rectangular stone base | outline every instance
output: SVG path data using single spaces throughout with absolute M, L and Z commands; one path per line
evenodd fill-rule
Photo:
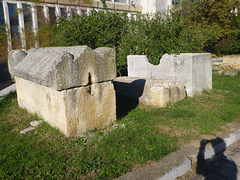
M 103 128 L 116 120 L 116 104 L 115 93 L 113 85 L 111 81 L 99 83 L 94 84 L 82 87 L 78 87 L 71 89 L 59 91 L 40 85 L 30 81 L 15 77 L 17 89 L 17 95 L 19 106 L 27 109 L 27 111 L 32 113 L 36 113 L 46 121 L 52 126 L 57 128 L 67 136 L 74 137 L 79 136 L 89 130 L 96 128 Z
M 128 77 L 156 79 L 171 81 L 177 81 L 182 83 L 185 87 L 188 97 L 192 97 L 196 95 L 200 95 L 203 91 L 212 89 L 212 61 L 210 53 L 182 53 L 179 55 L 171 55 L 165 54 L 160 61 L 159 65 L 150 64 L 146 55 L 130 55 L 127 57 L 128 61 Z
M 114 85 L 116 93 L 128 99 L 135 99 L 139 101 L 141 103 L 147 105 L 158 107 L 165 107 L 168 105 L 174 104 L 176 102 L 183 100 L 186 96 L 186 92 L 183 84 L 179 82 L 172 82 L 164 80 L 146 79 L 142 78 L 120 77 L 119 77 L 114 80 Z

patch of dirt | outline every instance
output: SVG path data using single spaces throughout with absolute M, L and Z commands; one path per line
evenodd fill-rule
M 172 129 L 170 127 L 166 126 L 158 126 L 158 130 L 160 130 L 157 132 L 168 132 Z
M 136 165 L 130 170 L 133 171 L 134 171 L 140 168 L 145 167 L 151 167 L 149 168 L 159 165 L 159 162 L 150 160 L 145 164 L 142 164 Z
M 157 132 L 169 135 L 170 137 L 174 137 L 175 136 L 180 137 L 186 135 L 191 134 L 195 133 L 194 134 L 199 130 L 193 129 L 184 129 L 180 127 L 176 126 L 168 127 L 170 126 L 158 126 L 158 130 L 156 130 Z
M 100 170 L 98 169 L 96 170 L 94 170 L 84 176 L 86 177 L 84 178 L 88 179 L 91 178 L 89 179 L 97 178 L 98 174 Z
M 196 180 L 194 179 L 199 180 L 203 180 L 204 178 L 202 175 L 197 175 L 196 167 L 197 169 L 197 163 L 196 163 L 192 165 L 192 167 L 191 171 L 187 172 L 186 174 L 181 177 L 177 178 L 179 180 Z M 196 174 L 197 176 L 196 178 Z

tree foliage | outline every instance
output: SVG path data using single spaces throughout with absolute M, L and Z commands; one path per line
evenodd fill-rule
M 237 15 L 237 12 L 240 8 L 240 1 L 236 0 L 198 0 L 193 2 L 190 0 L 186 0 L 182 2 L 182 12 L 186 19 L 190 21 L 196 26 L 207 27 L 211 26 L 214 27 L 218 27 L 232 29 L 239 29 L 240 25 L 239 18 Z
M 239 14 L 240 6 L 240 0 L 198 0 L 193 2 L 190 0 L 186 0 L 182 2 L 181 7 L 180 13 L 183 19 L 191 23 L 191 26 L 199 32 L 204 32 L 205 34 L 206 42 L 203 50 L 208 52 L 215 53 L 219 55 L 236 53 L 240 53 L 239 40 L 240 42 L 240 12 Z

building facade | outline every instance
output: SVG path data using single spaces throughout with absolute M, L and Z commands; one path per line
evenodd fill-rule
M 71 18 L 72 14 L 75 13 L 81 15 L 86 15 L 94 9 L 96 10 L 103 9 L 103 3 L 99 0 L 94 0 L 90 3 L 87 3 L 82 0 L 41 0 L 37 3 L 29 1 L 11 0 L 2 0 L 0 3 L 0 27 L 5 29 L 7 34 L 8 50 L 12 50 L 13 45 L 12 42 L 13 37 L 21 41 L 22 50 L 26 48 L 26 44 L 25 31 L 29 27 L 35 36 L 38 30 L 39 24 L 41 19 L 46 19 L 50 21 L 56 20 L 57 18 L 62 17 Z M 112 0 L 107 0 L 106 3 L 108 9 L 112 10 L 123 11 L 127 11 L 130 15 L 138 13 L 152 13 L 165 11 L 172 8 L 172 4 L 176 4 L 177 0 Z M 36 41 L 35 46 L 38 47 L 38 43 Z

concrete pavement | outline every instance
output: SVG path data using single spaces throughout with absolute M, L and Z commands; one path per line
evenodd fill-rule
M 228 147 L 227 147 L 225 151 L 223 152 L 218 153 L 214 158 L 206 160 L 202 165 L 198 163 L 195 164 L 190 172 L 187 173 L 178 180 L 186 180 L 184 179 L 191 180 L 202 180 L 206 179 L 207 180 L 240 180 L 240 140 L 239 140 L 234 143 Z M 199 166 L 203 166 L 202 167 L 200 173 Z
M 6 95 L 10 93 L 11 92 L 17 91 L 16 90 L 16 84 L 15 83 L 9 86 L 4 89 L 0 90 L 0 100 Z
M 195 176 L 187 177 L 186 178 L 185 174 L 194 170 L 196 170 L 197 166 L 201 167 L 205 167 L 205 166 L 200 165 L 201 155 L 202 155 L 207 159 L 211 159 L 211 161 L 217 157 L 215 152 L 222 154 L 221 152 L 225 150 L 228 146 L 240 140 L 240 123 L 234 123 L 229 125 L 229 130 L 223 134 L 219 134 L 218 137 L 215 137 L 209 140 L 204 144 L 204 140 L 196 142 L 191 143 L 185 146 L 181 149 L 175 152 L 168 155 L 161 160 L 153 163 L 144 165 L 129 173 L 118 178 L 118 180 L 173 180 L 178 178 L 187 179 L 204 179 L 207 174 L 209 180 L 218 180 L 219 177 L 212 177 L 209 171 L 209 169 L 205 168 L 205 172 L 204 176 L 200 175 L 195 172 Z M 230 174 L 236 174 L 236 168 L 240 162 L 239 161 L 235 162 L 236 165 L 229 160 L 229 162 L 227 157 L 221 156 L 227 161 L 226 167 L 221 165 L 221 161 L 216 168 L 217 169 L 223 168 L 222 172 L 226 173 L 230 170 Z M 231 179 L 236 180 L 228 174 L 227 174 Z M 236 155 L 237 159 L 240 155 Z M 219 179 L 219 180 L 223 180 L 225 178 Z M 209 160 L 205 163 L 208 164 Z M 205 173 L 208 172 L 208 174 Z

